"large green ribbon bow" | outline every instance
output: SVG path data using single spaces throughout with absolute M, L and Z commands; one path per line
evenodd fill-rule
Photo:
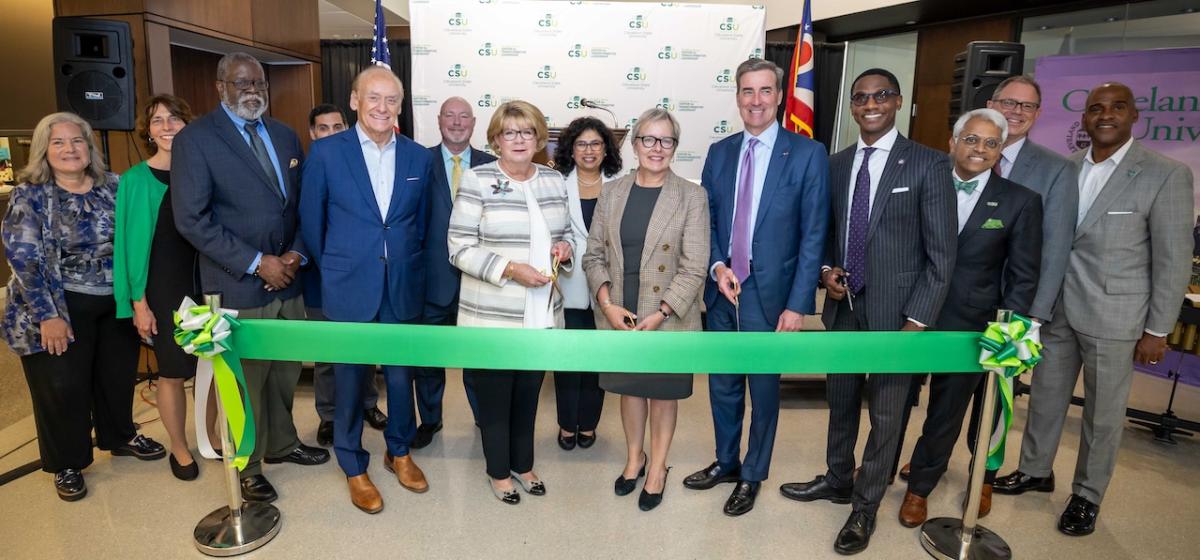
M 174 315 L 174 339 L 186 353 L 195 355 L 202 359 L 201 368 L 207 363 L 212 366 L 213 377 L 235 449 L 233 464 L 240 470 L 244 469 L 255 446 L 256 437 L 252 409 L 239 356 L 228 340 L 232 330 L 240 325 L 236 318 L 237 311 L 223 308 L 212 309 L 207 305 L 198 305 L 192 300 L 186 297 Z
M 997 389 L 999 395 L 1000 413 L 993 431 L 987 458 L 987 469 L 996 471 L 1004 461 L 1006 436 L 1011 425 L 1013 409 L 1013 378 L 1033 368 L 1041 359 L 1040 325 L 1023 316 L 1014 313 L 1009 322 L 990 322 L 980 339 L 981 352 L 979 361 L 983 368 L 996 373 Z

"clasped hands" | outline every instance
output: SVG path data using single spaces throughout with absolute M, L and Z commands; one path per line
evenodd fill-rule
M 509 262 L 509 278 L 521 285 L 528 288 L 535 288 L 543 286 L 552 281 L 552 277 L 526 263 Z M 561 263 L 571 260 L 572 254 L 572 249 L 570 244 L 564 241 L 558 241 L 551 247 L 550 256 L 557 262 Z
M 262 254 L 256 274 L 265 282 L 264 290 L 275 291 L 286 289 L 294 279 L 302 261 L 301 255 L 294 251 L 290 251 L 281 256 Z

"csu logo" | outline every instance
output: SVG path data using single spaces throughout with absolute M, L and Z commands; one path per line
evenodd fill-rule
M 727 84 L 733 82 L 733 75 L 730 69 L 725 69 L 715 77 L 715 82 L 719 84 Z
M 740 26 L 739 24 L 735 23 L 734 18 L 728 16 L 724 21 L 719 24 L 719 29 L 722 31 L 735 31 L 739 30 Z
M 537 71 L 537 79 L 550 80 L 556 78 L 557 74 L 550 65 L 546 65 Z
M 567 54 L 569 58 L 583 58 L 588 56 L 588 53 L 587 49 L 583 48 L 581 44 L 575 44 L 573 48 L 568 50 Z
M 755 48 L 749 54 L 748 58 L 757 58 L 761 59 L 763 55 L 763 48 Z
M 633 67 L 626 75 L 626 81 L 643 81 L 647 80 L 647 74 L 639 67 Z
M 566 102 L 566 107 L 570 109 L 578 109 L 582 107 L 581 102 L 582 97 L 578 96 L 574 96 Z
M 665 109 L 670 111 L 675 110 L 676 106 L 668 97 L 663 97 L 656 105 L 657 108 Z
M 726 134 L 732 132 L 732 128 L 729 124 L 727 120 L 720 120 L 713 128 L 714 133 L 722 134 Z
M 499 105 L 499 101 L 493 98 L 492 94 L 484 94 L 477 102 L 477 106 L 483 108 L 495 107 Z
M 463 16 L 461 12 L 455 12 L 454 15 L 448 18 L 448 25 L 455 27 L 461 27 L 466 26 L 468 22 L 467 18 Z
M 625 128 L 631 131 L 639 120 L 637 117 L 633 117 L 628 120 L 625 126 Z
M 537 22 L 538 27 L 545 28 L 549 28 L 556 27 L 558 24 L 557 20 L 555 20 L 551 13 L 546 13 L 544 17 L 539 19 Z
M 500 53 L 500 49 L 493 46 L 491 42 L 486 42 L 477 52 L 479 56 L 485 57 L 494 56 L 498 56 Z
M 628 27 L 631 29 L 644 29 L 648 28 L 648 20 L 642 15 L 637 15 L 636 17 L 628 22 Z
M 455 64 L 448 70 L 447 75 L 448 77 L 458 79 L 466 78 L 469 74 L 466 68 L 461 64 Z
M 661 60 L 668 60 L 677 59 L 679 55 L 671 46 L 666 46 L 657 53 L 657 58 Z

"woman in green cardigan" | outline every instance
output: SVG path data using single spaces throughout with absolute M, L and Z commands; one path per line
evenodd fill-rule
M 160 416 L 170 438 L 170 463 L 173 474 L 181 480 L 194 480 L 198 475 L 198 466 L 189 449 L 185 432 L 187 403 L 183 383 L 195 375 L 196 358 L 183 352 L 173 339 L 173 313 L 186 295 L 199 301 L 196 274 L 196 250 L 176 231 L 168 188 L 170 180 L 172 138 L 193 118 L 190 108 L 183 99 L 170 95 L 158 95 L 149 100 L 139 119 L 138 136 L 144 138 L 151 157 L 135 166 L 123 175 L 118 189 L 114 246 L 114 294 L 118 318 L 132 317 L 141 338 L 153 342 L 159 370 L 157 401 Z M 210 398 L 208 419 L 215 418 L 215 403 Z M 209 425 L 210 441 L 218 441 Z

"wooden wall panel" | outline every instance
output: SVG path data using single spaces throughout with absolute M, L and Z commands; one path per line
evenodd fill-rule
M 271 65 L 266 68 L 270 85 L 270 115 L 291 127 L 301 138 L 303 146 L 307 149 L 309 142 L 307 118 L 310 111 L 317 103 L 318 95 L 320 69 L 318 65 L 307 64 L 297 65 Z
M 42 117 L 57 110 L 55 84 L 52 35 L 53 7 L 42 0 L 5 0 L 4 29 L 0 34 L 0 51 L 5 53 L 4 85 L 0 89 L 3 93 L 4 102 L 0 104 L 0 129 L 19 130 L 32 130 Z
M 217 64 L 222 55 L 178 46 L 171 46 L 171 60 L 174 94 L 187 101 L 196 115 L 202 115 L 218 108 L 219 98 L 215 85 L 217 78 Z
M 145 11 L 200 27 L 243 38 L 252 38 L 252 12 L 250 4 L 244 0 L 145 0 Z
M 319 58 L 320 54 L 319 36 L 320 37 L 318 5 L 315 1 L 298 2 L 294 0 L 253 0 L 252 5 L 253 41 L 263 43 Z
M 967 43 L 974 41 L 1011 41 L 1016 33 L 1016 21 L 1014 17 L 1002 17 L 954 22 L 923 29 L 919 32 L 916 60 L 916 71 L 913 97 L 917 108 L 917 116 L 912 120 L 911 133 L 912 139 L 940 151 L 946 151 L 951 131 L 947 122 L 950 114 L 949 101 L 950 90 L 953 80 L 954 58 L 956 54 L 966 50 Z
M 113 14 L 126 14 L 142 12 L 144 8 L 145 0 L 55 0 L 55 14 L 59 16 L 89 16 Z

